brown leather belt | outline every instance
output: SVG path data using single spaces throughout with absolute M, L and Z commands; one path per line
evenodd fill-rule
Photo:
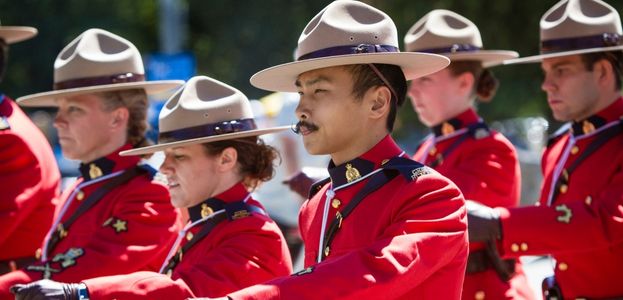
M 34 256 L 32 257 L 26 257 L 9 260 L 6 260 L 0 261 L 0 275 L 8 273 L 13 271 L 18 270 L 37 261 L 37 260 Z
M 466 274 L 470 274 L 482 272 L 489 270 L 495 270 L 495 269 L 487 253 L 483 250 L 477 250 L 469 253 L 468 259 L 467 263 Z M 506 265 L 507 269 L 514 273 L 516 260 L 514 259 L 506 259 L 502 261 Z

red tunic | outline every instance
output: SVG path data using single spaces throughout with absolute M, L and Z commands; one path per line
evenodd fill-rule
M 513 145 L 500 133 L 487 129 L 473 109 L 469 109 L 454 118 L 433 128 L 433 133 L 418 149 L 412 158 L 434 168 L 439 172 L 453 181 L 462 191 L 466 199 L 477 201 L 491 207 L 514 207 L 519 205 L 521 176 L 518 158 Z M 508 282 L 501 280 L 493 268 L 480 272 L 467 274 L 463 288 L 462 299 L 533 299 L 534 295 L 530 288 L 522 271 L 520 263 L 516 263 L 515 267 L 516 273 Z M 471 243 L 470 251 L 475 252 L 484 249 L 482 243 Z
M 15 103 L 7 97 L 0 95 L 0 220 L 0 262 L 5 263 L 11 260 L 35 256 L 36 249 L 40 247 L 41 242 L 51 225 L 59 190 L 60 174 L 50 146 L 45 137 L 41 132 Z
M 544 178 L 540 200 L 537 206 L 508 209 L 500 208 L 503 233 L 503 239 L 500 243 L 500 251 L 508 256 L 517 257 L 523 255 L 542 255 L 551 254 L 556 261 L 555 275 L 566 300 L 581 297 L 594 298 L 623 296 L 623 286 L 621 282 L 623 259 L 623 136 L 621 131 L 598 148 L 570 172 L 566 170 L 577 160 L 599 139 L 603 132 L 614 126 L 621 126 L 620 119 L 623 115 L 623 98 L 619 98 L 612 105 L 583 121 L 573 123 L 572 128 L 551 142 L 544 153 L 542 163 Z M 561 178 L 564 183 L 552 188 L 553 178 Z
M 138 176 L 106 193 L 99 201 L 77 219 L 68 230 L 67 234 L 47 256 L 42 256 L 41 261 L 17 271 L 0 276 L 0 299 L 13 299 L 13 295 L 8 292 L 9 287 L 17 283 L 25 283 L 45 278 L 63 282 L 77 282 L 87 278 L 145 270 L 157 270 L 164 259 L 168 248 L 174 240 L 179 227 L 178 212 L 170 203 L 167 189 L 163 184 L 153 181 L 150 176 L 144 174 Z M 107 156 L 81 166 L 82 176 L 61 195 L 62 200 L 55 213 L 55 223 L 60 220 L 65 222 L 94 191 L 122 171 L 135 167 L 139 161 L 140 157 L 121 157 L 115 152 Z M 130 149 L 131 145 L 126 145 L 118 151 Z M 47 239 L 43 243 L 43 249 L 46 249 Z
M 292 270 L 289 252 L 283 236 L 276 224 L 267 215 L 253 212 L 250 216 L 230 221 L 224 220 L 214 227 L 211 232 L 183 254 L 182 259 L 169 276 L 153 272 L 139 272 L 123 275 L 103 277 L 85 280 L 91 299 L 184 299 L 190 297 L 219 297 L 233 291 L 277 277 L 290 274 Z M 248 194 L 243 184 L 239 183 L 214 198 L 227 203 L 242 201 Z M 186 234 L 180 233 L 183 240 L 178 249 L 201 230 L 203 222 L 190 228 Z M 201 219 L 201 204 L 189 209 L 192 223 Z M 249 198 L 247 203 L 263 209 L 259 202 Z M 211 203 L 208 199 L 205 203 Z
M 375 173 L 387 159 L 404 155 L 389 135 L 362 156 L 339 166 L 330 168 L 331 183 L 326 184 L 302 206 L 299 219 L 301 233 L 305 243 L 305 270 L 291 276 L 280 278 L 230 294 L 232 299 L 459 299 L 468 251 L 466 228 L 466 214 L 463 197 L 455 185 L 432 169 L 420 166 L 411 171 L 411 177 L 398 176 L 368 195 L 343 221 L 332 242 L 327 257 L 317 264 L 325 206 L 327 210 L 327 227 L 338 211 L 348 206 L 354 195 L 366 185 L 370 174 Z M 336 195 L 327 202 L 327 193 L 331 187 Z

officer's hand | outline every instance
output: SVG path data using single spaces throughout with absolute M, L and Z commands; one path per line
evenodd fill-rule
M 73 283 L 62 283 L 45 279 L 26 284 L 19 284 L 15 285 L 10 288 L 11 293 L 15 294 L 15 300 L 38 300 L 42 299 L 59 300 L 78 300 L 78 290 L 79 284 Z
M 473 242 L 494 241 L 501 238 L 501 225 L 499 219 L 499 213 L 493 209 L 471 200 L 467 200 L 466 204 L 468 215 L 468 227 L 469 241 Z
M 281 182 L 286 185 L 293 191 L 302 197 L 302 198 L 307 199 L 311 186 L 317 181 L 321 180 L 323 178 L 315 178 L 301 171 L 300 172 Z

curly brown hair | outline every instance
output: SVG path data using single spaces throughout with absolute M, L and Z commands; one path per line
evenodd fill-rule
M 275 162 L 278 158 L 281 163 L 281 158 L 279 152 L 273 147 L 264 143 L 262 140 L 254 136 L 239 139 L 220 141 L 202 144 L 203 145 L 207 155 L 212 156 L 218 155 L 225 149 L 231 147 L 237 151 L 237 160 L 239 164 L 239 172 L 243 179 L 243 184 L 248 188 L 252 190 L 256 188 L 261 183 L 270 180 L 274 175 L 276 166 Z

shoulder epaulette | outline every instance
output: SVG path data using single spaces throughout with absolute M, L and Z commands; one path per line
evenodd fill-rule
M 3 116 L 0 116 L 0 130 L 7 130 L 11 128 L 7 118 Z
M 408 158 L 400 157 L 395 157 L 391 159 L 386 163 L 382 166 L 384 170 L 394 170 L 399 172 L 406 179 L 410 181 L 415 181 L 419 177 L 423 175 L 430 174 L 432 169 L 418 162 Z
M 311 185 L 308 195 L 308 199 L 310 199 L 318 193 L 322 188 L 325 185 L 329 182 L 330 182 L 331 178 L 329 177 L 326 178 L 321 180 L 320 180 Z
M 479 122 L 473 124 L 468 127 L 468 133 L 472 138 L 477 140 L 480 139 L 488 137 L 492 134 L 487 124 L 483 122 Z
M 139 170 L 148 174 L 149 178 L 152 179 L 158 174 L 158 171 L 150 165 L 148 164 L 140 164 L 136 166 Z
M 565 134 L 569 132 L 569 130 L 571 127 L 571 123 L 569 122 L 567 123 L 562 125 L 555 133 L 551 134 L 548 138 L 547 147 L 549 147 L 559 139 Z

